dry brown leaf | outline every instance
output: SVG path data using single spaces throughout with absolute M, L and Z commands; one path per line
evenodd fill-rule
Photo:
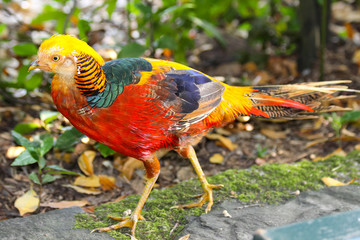
M 78 164 L 80 168 L 86 175 L 90 176 L 94 174 L 93 169 L 93 165 L 92 163 L 96 155 L 96 152 L 94 151 L 88 150 L 84 152 L 83 152 L 78 159 Z
M 217 153 L 216 153 L 212 156 L 211 156 L 209 160 L 211 163 L 220 164 L 224 161 L 224 158 L 221 154 Z
M 133 173 L 135 170 L 136 169 L 142 168 L 144 167 L 142 162 L 134 158 L 129 157 L 127 161 L 125 163 L 122 169 L 122 173 L 126 178 L 130 180 L 132 177 Z
M 86 176 L 79 176 L 75 179 L 74 184 L 74 185 L 86 187 L 100 187 L 100 181 L 99 176 L 95 175 L 92 175 L 88 177 Z
M 343 186 L 351 184 L 357 179 L 355 178 L 353 179 L 347 183 L 344 183 L 332 178 L 328 177 L 324 177 L 320 179 L 324 182 L 325 185 L 330 187 L 331 186 Z
M 229 131 L 223 128 L 217 128 L 215 129 L 216 133 L 220 134 L 224 136 L 230 136 L 232 133 Z
M 354 148 L 356 149 L 354 150 L 360 150 L 360 144 L 356 144 Z
M 327 141 L 330 139 L 325 137 L 323 138 L 317 139 L 306 144 L 305 149 L 315 146 L 315 145 L 327 142 Z
M 99 175 L 99 179 L 101 187 L 104 191 L 113 190 L 116 186 L 115 182 L 116 182 L 115 178 L 111 176 L 103 175 Z
M 95 206 L 89 206 L 85 207 L 82 207 L 82 209 L 87 213 L 91 213 L 89 214 L 94 213 L 95 209 Z
M 269 138 L 274 139 L 285 139 L 287 136 L 287 131 L 279 131 L 266 128 L 263 128 L 260 130 L 261 134 L 262 134 Z
M 25 147 L 21 146 L 12 146 L 9 148 L 8 149 L 6 153 L 6 157 L 10 159 L 13 159 L 17 157 L 24 151 L 25 151 Z
M 20 197 L 15 200 L 14 206 L 18 209 L 21 216 L 22 216 L 27 213 L 30 213 L 36 211 L 39 206 L 40 200 L 36 192 L 31 187 L 29 190 Z
M 274 78 L 274 77 L 267 72 L 265 71 L 260 71 L 256 73 L 256 77 L 253 79 L 252 84 L 255 85 L 262 85 L 273 84 L 275 79 Z
M 211 140 L 218 140 L 217 144 L 230 150 L 231 151 L 232 151 L 237 148 L 237 145 L 233 143 L 232 142 L 230 139 L 223 136 L 219 134 L 214 133 L 212 134 L 207 134 L 206 137 L 207 138 Z
M 330 157 L 335 155 L 340 156 L 344 156 L 348 155 L 341 149 L 343 148 L 339 148 L 337 149 L 333 152 L 323 157 L 317 157 L 312 160 L 315 161 L 321 161 L 325 160 Z
M 63 201 L 57 202 L 41 203 L 40 206 L 43 207 L 48 207 L 60 209 L 72 207 L 76 206 L 81 207 L 91 204 L 86 200 L 82 200 L 80 201 Z
M 85 188 L 69 184 L 62 185 L 65 187 L 69 187 L 75 190 L 80 193 L 88 194 L 97 195 L 101 193 L 102 193 L 102 191 L 98 189 L 94 188 Z
M 178 239 L 180 240 L 188 240 L 190 236 L 190 234 L 188 234 L 184 236 L 180 238 Z

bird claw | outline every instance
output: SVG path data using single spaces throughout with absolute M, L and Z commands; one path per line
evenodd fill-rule
M 223 185 L 222 184 L 216 185 L 210 184 L 208 184 L 203 187 L 204 189 L 204 193 L 196 196 L 194 197 L 200 198 L 199 201 L 193 203 L 182 205 L 178 205 L 171 207 L 171 209 L 175 208 L 179 209 L 196 207 L 200 207 L 207 201 L 209 202 L 207 207 L 205 211 L 205 213 L 208 213 L 210 211 L 213 204 L 213 198 L 212 189 L 215 189 L 223 187 Z
M 144 217 L 140 215 L 136 216 L 137 215 L 130 215 L 132 216 L 125 217 L 121 217 L 107 216 L 110 218 L 117 221 L 121 221 L 118 223 L 107 227 L 99 228 L 95 229 L 91 231 L 91 233 L 96 232 L 102 232 L 114 230 L 126 227 L 131 229 L 131 239 L 134 240 L 132 239 L 136 240 L 135 235 L 135 230 L 138 220 L 145 220 L 145 218 Z

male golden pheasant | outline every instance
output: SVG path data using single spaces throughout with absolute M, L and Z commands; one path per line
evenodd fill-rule
M 141 211 L 159 175 L 160 165 L 155 153 L 162 149 L 173 149 L 183 157 L 190 160 L 199 178 L 204 192 L 198 202 L 177 207 L 185 208 L 201 206 L 208 201 L 206 212 L 210 211 L 213 204 L 212 189 L 221 187 L 221 185 L 212 185 L 208 183 L 200 166 L 193 147 L 211 128 L 223 126 L 232 121 L 239 115 L 261 116 L 267 118 L 284 117 L 291 118 L 300 116 L 305 113 L 323 110 L 322 102 L 332 97 L 332 93 L 341 90 L 345 90 L 346 86 L 338 85 L 348 81 L 337 81 L 278 86 L 248 87 L 231 87 L 207 75 L 178 63 L 148 58 L 125 58 L 107 62 L 86 43 L 68 35 L 55 35 L 42 43 L 38 52 L 38 58 L 30 65 L 29 70 L 37 68 L 46 71 L 56 73 L 51 84 L 51 95 L 57 108 L 79 131 L 118 152 L 137 159 L 143 162 L 146 170 L 147 182 L 137 206 L 130 217 L 117 219 L 119 223 L 106 228 L 94 229 L 101 232 L 129 226 L 133 237 L 138 220 L 142 220 Z

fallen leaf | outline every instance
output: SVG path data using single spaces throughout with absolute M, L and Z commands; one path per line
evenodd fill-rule
M 88 177 L 86 176 L 79 176 L 75 179 L 74 184 L 74 185 L 86 187 L 100 187 L 100 181 L 99 176 L 95 175 L 92 175 Z
M 257 70 L 258 69 L 256 63 L 252 62 L 248 62 L 246 63 L 245 63 L 243 67 L 244 67 L 244 71 L 251 73 L 255 73 Z
M 348 155 L 341 149 L 343 148 L 339 148 L 337 149 L 331 153 L 323 157 L 317 157 L 312 160 L 313 161 L 315 162 L 320 161 L 326 160 L 328 158 L 335 155 L 340 156 L 344 156 Z
M 101 187 L 104 191 L 113 190 L 116 186 L 115 181 L 116 181 L 114 177 L 105 175 L 99 175 L 99 179 Z
M 256 77 L 253 79 L 252 84 L 255 85 L 260 85 L 273 84 L 275 80 L 273 76 L 267 72 L 265 71 L 259 71 L 256 73 Z
M 345 183 L 341 182 L 335 179 L 328 177 L 324 177 L 320 179 L 324 182 L 325 185 L 330 187 L 331 186 L 343 186 L 351 184 L 357 179 L 355 178 L 350 181 L 351 182 Z
M 137 169 L 142 168 L 144 167 L 142 162 L 134 158 L 129 157 L 127 161 L 125 163 L 121 171 L 124 176 L 128 179 L 130 180 L 132 178 L 134 170 Z
M 27 213 L 30 213 L 36 211 L 39 206 L 40 200 L 36 192 L 31 187 L 29 190 L 20 197 L 15 200 L 14 206 L 18 209 L 21 216 L 22 216 Z
M 25 151 L 25 147 L 21 146 L 13 146 L 9 148 L 8 149 L 6 153 L 6 157 L 10 159 L 13 159 L 17 157 L 24 151 Z
M 180 238 L 178 239 L 180 240 L 188 240 L 190 236 L 190 234 L 188 234 L 184 236 Z
M 92 163 L 96 155 L 96 152 L 94 151 L 88 150 L 84 152 L 83 152 L 78 159 L 78 164 L 80 168 L 85 174 L 89 176 L 93 175 L 93 165 Z
M 207 138 L 211 140 L 218 140 L 217 144 L 230 150 L 231 151 L 232 151 L 237 148 L 237 145 L 233 143 L 232 142 L 230 139 L 223 136 L 219 134 L 214 133 L 212 134 L 207 134 L 206 137 Z
M 212 156 L 211 156 L 209 160 L 211 163 L 220 164 L 224 161 L 224 158 L 221 154 L 217 153 L 216 153 Z
M 223 128 L 217 128 L 215 129 L 216 133 L 220 134 L 224 136 L 230 136 L 232 133 L 229 131 Z
M 323 138 L 317 139 L 308 143 L 305 145 L 305 149 L 312 147 L 319 144 L 324 143 L 330 140 L 328 139 L 330 138 L 325 137 Z
M 81 207 L 91 204 L 86 200 L 82 200 L 80 201 L 63 201 L 57 202 L 41 203 L 40 206 L 43 207 L 48 207 L 60 209 L 72 207 L 76 206 Z
M 95 209 L 95 206 L 88 206 L 86 207 L 82 207 L 83 210 L 87 213 L 94 213 Z
M 348 22 L 346 22 L 345 25 L 346 32 L 347 36 L 349 39 L 353 39 L 355 30 L 354 29 L 350 23 Z
M 101 193 L 102 193 L 102 191 L 98 189 L 94 188 L 85 188 L 69 184 L 62 185 L 65 187 L 69 187 L 80 193 L 88 194 L 97 195 Z
M 285 139 L 287 136 L 287 131 L 279 131 L 266 128 L 263 128 L 260 130 L 261 134 L 262 134 L 269 138 L 274 139 Z

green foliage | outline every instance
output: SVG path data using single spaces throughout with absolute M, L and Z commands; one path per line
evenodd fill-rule
M 25 166 L 37 163 L 38 167 L 38 171 L 36 173 L 35 171 L 29 174 L 29 178 L 36 184 L 42 185 L 48 183 L 52 182 L 61 177 L 62 174 L 66 174 L 77 175 L 77 173 L 69 171 L 60 167 L 61 166 L 53 165 L 47 166 L 47 162 L 44 156 L 53 148 L 54 144 L 54 140 L 52 136 L 47 133 L 33 136 L 33 141 L 30 141 L 17 132 L 12 130 L 12 135 L 18 144 L 25 147 L 25 151 L 20 154 L 13 162 L 10 166 Z
M 41 126 L 37 123 L 29 122 L 31 123 L 20 123 L 15 126 L 13 130 L 18 133 L 23 134 L 31 133 L 31 132 L 40 127 Z
M 260 158 L 264 158 L 268 152 L 267 148 L 265 147 L 261 147 L 261 146 L 260 144 L 256 144 L 257 157 L 258 156 Z
M 65 21 L 67 14 L 60 9 L 58 9 L 50 5 L 45 5 L 43 8 L 42 12 L 36 17 L 32 20 L 31 24 L 35 25 L 37 24 L 41 24 L 48 21 L 54 21 L 56 22 L 56 26 L 55 28 L 56 32 L 61 33 L 62 33 L 64 27 Z
M 100 152 L 102 156 L 106 158 L 107 157 L 116 153 L 116 151 L 112 150 L 112 149 L 105 145 L 100 143 L 96 143 L 95 146 L 96 149 Z
M 118 55 L 118 58 L 135 58 L 139 57 L 143 55 L 147 48 L 144 46 L 138 43 L 134 42 L 132 42 L 122 47 L 121 50 Z
M 16 45 L 13 47 L 13 51 L 19 56 L 26 57 L 34 55 L 36 55 L 37 51 L 37 48 L 35 44 L 31 43 L 24 43 Z
M 222 46 L 226 46 L 227 42 L 223 35 L 224 32 L 237 34 L 244 33 L 252 47 L 262 50 L 271 47 L 278 54 L 291 54 L 296 48 L 295 40 L 298 36 L 299 25 L 296 7 L 279 0 L 261 2 L 241 0 L 237 1 L 227 0 L 212 2 L 205 0 L 192 0 L 181 2 L 174 0 L 165 0 L 155 3 L 151 1 L 137 0 L 129 0 L 123 11 L 117 8 L 117 0 L 105 0 L 101 5 L 84 8 L 72 1 L 66 0 L 51 0 L 46 5 L 40 6 L 41 12 L 29 22 L 30 27 L 42 29 L 50 34 L 57 33 L 72 33 L 78 31 L 78 38 L 88 42 L 90 33 L 95 32 L 91 25 L 99 22 L 94 20 L 99 11 L 106 11 L 108 16 L 101 14 L 104 29 L 109 29 L 119 25 L 125 26 L 128 36 L 126 41 L 116 43 L 121 47 L 117 57 L 137 57 L 148 54 L 154 55 L 157 49 L 171 49 L 176 61 L 186 63 L 188 52 L 194 48 L 194 41 L 200 31 L 217 40 Z M 18 34 L 18 43 L 12 47 L 13 52 L 20 61 L 20 68 L 15 68 L 19 75 L 14 78 L 10 77 L 0 82 L 1 89 L 16 88 L 22 88 L 30 92 L 40 87 L 43 73 L 28 73 L 26 67 L 29 63 L 29 58 L 35 55 L 37 46 L 31 42 L 30 34 Z M 246 51 L 237 53 L 240 61 L 255 61 L 260 67 L 266 65 L 267 53 L 257 54 Z M 126 15 L 127 21 L 119 24 L 112 16 L 116 12 Z M 0 32 L 15 30 L 4 24 L 0 24 Z M 135 31 L 140 34 L 132 36 Z M 0 45 L 4 41 L 0 38 Z
M 341 116 L 334 112 L 332 112 L 330 116 L 330 114 L 324 114 L 325 118 L 326 119 L 330 121 L 331 126 L 335 132 L 338 139 L 338 144 L 341 145 L 341 131 L 347 124 L 358 121 L 360 120 L 360 111 L 350 111 Z
M 109 16 L 110 19 L 112 15 L 115 10 L 116 6 L 116 4 L 117 0 L 107 0 L 106 3 L 107 3 L 107 7 L 106 9 Z
M 40 120 L 46 124 L 51 122 L 56 119 L 57 119 L 57 118 L 60 114 L 59 112 L 55 111 L 44 110 L 40 112 Z
M 61 150 L 68 150 L 70 149 L 84 137 L 84 135 L 75 128 L 74 129 L 73 127 L 68 130 L 67 130 L 62 134 L 59 136 L 55 144 L 55 147 Z
M 91 22 L 81 19 L 80 19 L 78 23 L 79 35 L 80 39 L 84 41 L 88 41 L 88 39 L 87 35 L 90 30 L 91 30 L 90 23 Z

